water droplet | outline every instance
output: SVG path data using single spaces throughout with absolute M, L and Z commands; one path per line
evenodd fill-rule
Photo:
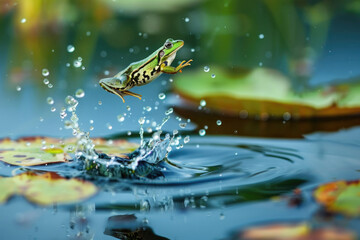
M 164 100 L 166 97 L 167 96 L 163 93 L 160 93 L 158 96 L 158 97 L 160 100 Z
M 112 128 L 112 127 L 108 122 L 107 125 L 106 125 L 109 130 L 113 129 Z
M 98 105 L 102 105 L 102 101 L 98 101 Z
M 214 74 L 212 74 L 211 77 L 214 78 L 217 76 Z
M 117 119 L 119 122 L 123 122 L 125 119 L 125 117 L 121 114 L 120 113 L 117 117 Z
M 140 117 L 138 121 L 139 123 L 139 124 L 143 125 L 145 122 L 145 117 Z
M 207 66 L 204 67 L 204 72 L 209 72 L 210 70 L 211 69 Z
M 45 120 L 41 117 L 39 118 L 40 122 L 43 122 Z
M 54 86 L 50 83 L 46 86 L 48 86 L 48 88 L 52 88 Z
M 200 102 L 200 106 L 205 107 L 206 105 L 206 101 L 205 100 L 201 100 Z
M 181 128 L 185 128 L 187 125 L 187 123 L 179 123 L 179 127 Z
M 184 140 L 184 144 L 187 144 L 190 140 L 190 136 L 187 135 L 184 139 L 183 142 Z
M 92 126 L 91 125 L 89 129 L 90 131 L 94 130 L 94 127 Z
M 173 113 L 173 108 L 169 108 L 165 113 L 165 115 L 169 115 Z
M 45 68 L 43 69 L 42 70 L 42 75 L 46 77 L 47 76 L 49 76 L 49 70 Z
M 93 120 L 89 120 L 89 123 L 92 124 L 95 122 Z
M 70 67 L 71 66 L 70 63 L 66 63 L 66 67 Z
M 187 16 L 185 19 L 185 22 L 189 22 L 190 20 Z
M 108 76 L 110 73 L 108 70 L 105 70 L 104 73 L 104 75 Z
M 220 220 L 224 220 L 225 219 L 225 215 L 222 213 L 220 213 Z
M 128 131 L 127 134 L 129 136 L 133 135 L 132 134 L 131 131 Z
M 195 52 L 195 48 L 191 48 L 191 52 Z
M 291 114 L 289 112 L 285 112 L 283 115 L 283 119 L 286 121 L 290 120 L 291 118 Z
M 259 34 L 259 39 L 264 39 L 264 34 Z
M 73 65 L 73 66 L 77 68 L 81 67 L 82 63 L 82 62 L 78 60 L 74 60 Z
M 85 94 L 84 90 L 80 89 L 77 89 L 75 93 L 75 95 L 77 98 L 81 98 L 85 96 Z
M 47 99 L 47 103 L 50 105 L 54 104 L 54 101 L 52 97 L 48 97 Z
M 43 81 L 43 82 L 45 85 L 49 84 L 49 81 L 46 77 Z
M 144 109 L 148 112 L 149 112 L 153 109 L 149 106 L 146 106 Z
M 260 67 L 264 65 L 263 64 L 262 62 L 259 62 L 259 65 Z
M 131 47 L 129 50 L 130 53 L 133 53 L 134 51 L 133 47 L 132 49 Z
M 21 89 L 21 86 L 17 86 L 16 88 L 16 92 L 17 90 L 18 92 L 21 91 L 22 87 Z
M 221 120 L 217 120 L 216 123 L 218 126 L 222 125 L 222 121 Z
M 66 111 L 61 111 L 60 114 L 60 118 L 63 119 L 64 119 L 67 115 Z
M 68 45 L 67 48 L 67 50 L 69 53 L 74 52 L 75 48 L 73 45 Z
M 26 18 L 22 18 L 21 21 L 21 23 L 25 23 L 27 21 Z
M 55 106 L 54 108 L 53 106 L 51 109 L 51 112 L 55 112 L 56 110 Z
M 201 136 L 205 136 L 206 135 L 206 131 L 204 129 L 200 129 L 199 132 L 200 137 Z
M 91 32 L 89 31 L 87 31 L 86 34 L 86 36 L 91 36 Z

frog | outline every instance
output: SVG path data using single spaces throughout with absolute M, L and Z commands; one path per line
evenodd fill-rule
M 124 96 L 127 95 L 141 99 L 143 97 L 139 94 L 130 91 L 128 90 L 136 86 L 141 86 L 150 83 L 163 73 L 172 74 L 181 73 L 183 68 L 190 65 L 193 60 L 183 61 L 176 67 L 171 66 L 171 64 L 174 60 L 177 52 L 184 44 L 184 40 L 174 40 L 169 37 L 162 46 L 146 58 L 137 62 L 132 63 L 114 76 L 109 78 L 104 78 L 99 81 L 100 86 L 107 91 L 120 97 L 125 104 Z

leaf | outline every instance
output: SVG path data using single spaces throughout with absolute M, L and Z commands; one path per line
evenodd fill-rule
M 21 138 L 16 141 L 14 141 L 7 139 L 0 140 L 0 161 L 13 165 L 23 166 L 27 166 L 42 165 L 52 163 L 67 162 L 70 158 L 63 150 L 60 143 L 59 139 L 52 138 L 34 137 L 28 138 Z
M 75 153 L 77 138 L 72 138 L 64 140 L 54 138 L 42 137 L 29 137 L 27 138 L 21 138 L 16 141 L 13 141 L 9 139 L 4 139 L 0 140 L 0 161 L 13 165 L 22 166 L 30 166 L 43 165 L 53 163 L 61 163 L 69 161 L 72 157 L 67 153 Z M 125 140 L 113 140 L 107 141 L 100 138 L 96 138 L 92 140 L 96 145 L 95 149 L 99 152 L 105 152 L 109 155 L 114 155 L 121 156 L 134 150 L 139 146 L 137 144 L 128 142 Z
M 241 73 L 234 73 L 227 72 L 219 68 L 212 67 L 209 73 L 202 70 L 182 74 L 174 83 L 175 91 L 191 103 L 197 107 L 203 98 L 206 102 L 206 107 L 218 112 L 237 116 L 241 113 L 245 113 L 251 116 L 268 116 L 276 118 L 283 118 L 284 113 L 290 113 L 290 117 L 299 118 L 326 117 L 360 114 L 360 84 L 345 85 L 312 90 L 297 94 L 291 89 L 290 80 L 278 71 L 264 68 L 257 68 L 253 70 Z M 215 78 L 211 78 L 211 74 L 216 74 Z
M 270 240 L 285 240 L 283 239 L 292 240 L 300 240 L 327 239 L 350 240 L 354 240 L 357 238 L 353 232 L 343 229 L 331 227 L 328 227 L 312 229 L 308 223 L 301 223 L 285 224 L 279 223 L 281 224 L 276 224 L 261 226 L 247 228 L 238 235 L 238 239 L 257 240 L 261 240 L 265 239 Z
M 325 206 L 328 211 L 333 212 L 340 213 L 349 216 L 355 217 L 360 216 L 360 179 L 355 181 L 340 181 L 332 182 L 319 186 L 314 192 L 314 196 L 317 202 Z
M 57 203 L 59 204 L 76 202 L 87 198 L 93 195 L 97 192 L 97 187 L 92 183 L 77 179 L 67 179 L 62 177 L 56 173 L 52 172 L 49 172 L 41 174 L 37 174 L 33 172 L 27 172 L 11 177 L 0 177 L 0 203 L 3 203 L 13 195 L 22 195 L 31 202 L 42 205 L 47 205 Z

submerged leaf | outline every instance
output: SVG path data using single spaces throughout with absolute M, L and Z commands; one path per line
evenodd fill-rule
M 175 91 L 187 100 L 198 106 L 201 100 L 206 100 L 206 107 L 215 111 L 237 116 L 241 113 L 251 116 L 263 116 L 288 119 L 290 116 L 297 118 L 326 117 L 350 115 L 360 113 L 360 84 L 345 85 L 307 91 L 300 94 L 295 93 L 291 88 L 290 81 L 287 77 L 277 71 L 264 68 L 259 68 L 249 71 L 241 73 L 231 73 L 215 67 L 211 67 L 211 72 L 207 73 L 202 70 L 181 75 L 174 83 Z M 210 74 L 217 75 L 213 79 Z
M 253 227 L 246 229 L 240 233 L 237 239 L 257 240 L 261 240 L 265 239 L 270 240 L 285 240 L 283 239 L 292 240 L 311 240 L 315 239 L 322 240 L 328 239 L 349 240 L 355 240 L 356 238 L 355 234 L 347 230 L 337 228 L 329 227 L 312 229 L 308 223 L 296 223 L 292 224 L 277 224 Z
M 341 181 L 331 182 L 320 186 L 315 190 L 314 195 L 316 200 L 321 204 L 325 206 L 328 211 L 333 212 L 341 213 L 348 216 L 360 216 L 360 180 L 355 181 Z
M 62 177 L 56 173 L 52 172 L 48 172 L 43 174 L 38 174 L 31 172 L 27 172 L 11 177 L 0 177 L 0 203 L 4 202 L 13 195 L 22 195 L 30 201 L 37 204 L 46 205 L 57 203 L 69 203 L 83 200 L 93 195 L 97 192 L 97 187 L 92 183 L 77 179 L 67 179 Z

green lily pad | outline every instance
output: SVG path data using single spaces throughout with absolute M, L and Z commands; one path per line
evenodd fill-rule
M 62 177 L 56 173 L 52 172 L 49 172 L 41 174 L 37 174 L 33 172 L 27 172 L 11 177 L 0 177 L 0 203 L 3 203 L 9 199 L 12 195 L 21 195 L 28 199 L 30 202 L 41 205 L 68 203 L 75 202 L 86 199 L 93 195 L 97 192 L 97 188 L 93 183 L 77 179 L 67 179 Z
M 8 139 L 4 139 L 0 140 L 0 161 L 13 165 L 22 166 L 30 166 L 43 165 L 53 163 L 61 163 L 71 161 L 71 156 L 67 153 L 74 153 L 76 144 L 76 138 L 67 139 L 62 141 L 61 139 L 42 137 L 30 137 L 28 138 L 21 138 L 15 141 Z M 99 152 L 104 152 L 111 156 L 114 155 L 119 156 L 123 156 L 123 154 L 131 152 L 137 148 L 137 144 L 128 142 L 125 140 L 112 140 L 108 141 L 100 138 L 92 139 L 96 146 L 95 149 Z
M 320 186 L 315 190 L 314 195 L 316 201 L 325 206 L 328 211 L 333 212 L 340 213 L 349 216 L 356 217 L 360 216 L 360 180 L 355 181 L 341 181 L 331 182 Z
M 347 86 L 338 86 L 312 90 L 297 94 L 291 89 L 290 81 L 286 76 L 275 70 L 263 68 L 257 68 L 253 70 L 240 73 L 228 72 L 220 68 L 215 67 L 211 67 L 210 72 L 205 72 L 201 69 L 193 72 L 187 72 L 179 76 L 174 83 L 174 88 L 177 93 L 194 105 L 198 106 L 201 100 L 206 100 L 206 107 L 215 111 L 237 116 L 242 113 L 252 116 L 262 116 L 267 117 L 282 118 L 285 113 L 297 118 L 325 117 L 358 114 L 360 113 L 360 83 Z M 210 77 L 213 73 L 216 77 Z

